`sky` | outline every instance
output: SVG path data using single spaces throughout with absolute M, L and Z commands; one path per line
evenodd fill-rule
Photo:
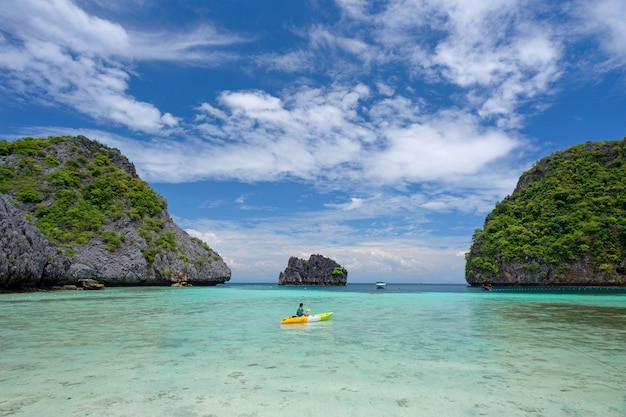
M 465 252 L 470 248 L 472 236 L 496 203 L 512 193 L 520 175 L 542 157 L 582 142 L 623 139 L 626 135 L 626 4 L 623 0 L 522 1 L 508 0 L 299 0 L 159 0 L 0 0 L 0 140 L 81 134 L 118 149 L 134 163 L 139 175 L 168 200 L 168 211 L 178 225 L 216 250 L 232 269 L 231 282 L 275 282 L 291 256 L 307 259 L 312 253 L 330 257 L 348 270 L 348 283 L 366 283 L 382 279 L 392 283 L 464 283 Z

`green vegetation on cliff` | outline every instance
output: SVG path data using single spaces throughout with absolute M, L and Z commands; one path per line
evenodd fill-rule
M 514 193 L 499 203 L 486 219 L 483 230 L 477 229 L 474 234 L 471 249 L 467 256 L 466 277 L 469 281 L 478 276 L 483 283 L 498 278 L 503 264 L 517 263 L 530 273 L 546 274 L 547 270 L 552 271 L 555 279 L 560 279 L 572 263 L 583 262 L 591 266 L 594 270 L 610 274 L 623 273 L 626 256 L 626 139 L 622 140 L 580 144 L 542 159 L 521 177 Z M 547 269 L 540 266 L 547 265 Z
M 122 245 L 126 237 L 107 229 L 106 225 L 127 215 L 131 221 L 142 223 L 140 230 L 148 245 L 144 252 L 149 263 L 163 247 L 171 250 L 175 244 L 171 232 L 163 232 L 153 239 L 152 234 L 161 232 L 165 223 L 159 217 L 166 208 L 166 201 L 134 173 L 134 168 L 118 151 L 83 137 L 68 137 L 26 138 L 13 142 L 0 140 L 0 156 L 5 162 L 0 168 L 0 192 L 11 196 L 31 213 L 29 220 L 45 235 L 48 240 L 66 248 L 71 256 L 72 246 L 83 245 L 95 238 L 104 242 L 109 250 L 113 251 Z M 129 169 L 123 169 L 113 161 L 123 161 Z M 64 143 L 69 145 L 67 155 L 59 145 Z
M 217 285 L 230 279 L 231 271 L 221 257 L 206 244 L 192 237 L 173 222 L 167 210 L 166 200 L 138 176 L 133 164 L 118 150 L 81 136 L 64 136 L 44 138 L 26 138 L 15 141 L 0 140 L 0 233 L 3 242 L 0 251 L 0 291 L 74 285 L 82 279 L 96 279 L 104 285 Z

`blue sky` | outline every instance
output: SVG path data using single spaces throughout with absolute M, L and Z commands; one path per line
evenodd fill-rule
M 291 255 L 305 258 L 317 253 L 333 258 L 349 270 L 348 282 L 464 282 L 464 253 L 469 248 L 472 234 L 496 203 L 512 192 L 520 175 L 541 157 L 581 142 L 622 139 L 626 132 L 626 4 L 623 0 L 572 1 L 456 0 L 325 1 L 75 0 L 0 0 L 0 138 L 11 140 L 26 136 L 84 135 L 121 150 L 134 163 L 141 177 L 167 198 L 173 219 L 192 235 L 201 238 L 221 254 L 232 269 L 232 282 L 275 282 Z

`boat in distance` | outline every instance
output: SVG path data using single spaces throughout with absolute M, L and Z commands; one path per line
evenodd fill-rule
M 386 282 L 384 281 L 380 280 L 375 283 L 377 289 L 385 289 L 386 287 Z
M 324 321 L 329 320 L 333 314 L 333 312 L 325 312 L 325 313 L 309 315 L 296 316 L 292 316 L 286 317 L 282 320 L 281 319 L 281 324 L 307 323 L 313 322 Z

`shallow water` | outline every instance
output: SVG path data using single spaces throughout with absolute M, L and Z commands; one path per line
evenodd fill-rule
M 578 295 L 480 292 L 464 286 L 389 286 L 386 291 L 352 284 L 345 288 L 309 288 L 262 285 L 229 285 L 216 287 L 166 288 L 111 288 L 96 292 L 83 291 L 1 295 L 0 308 L 0 416 L 258 416 L 279 417 L 286 416 L 626 416 L 626 294 Z M 315 313 L 335 311 L 331 321 L 300 325 L 280 326 L 280 319 L 293 313 L 301 301 Z

